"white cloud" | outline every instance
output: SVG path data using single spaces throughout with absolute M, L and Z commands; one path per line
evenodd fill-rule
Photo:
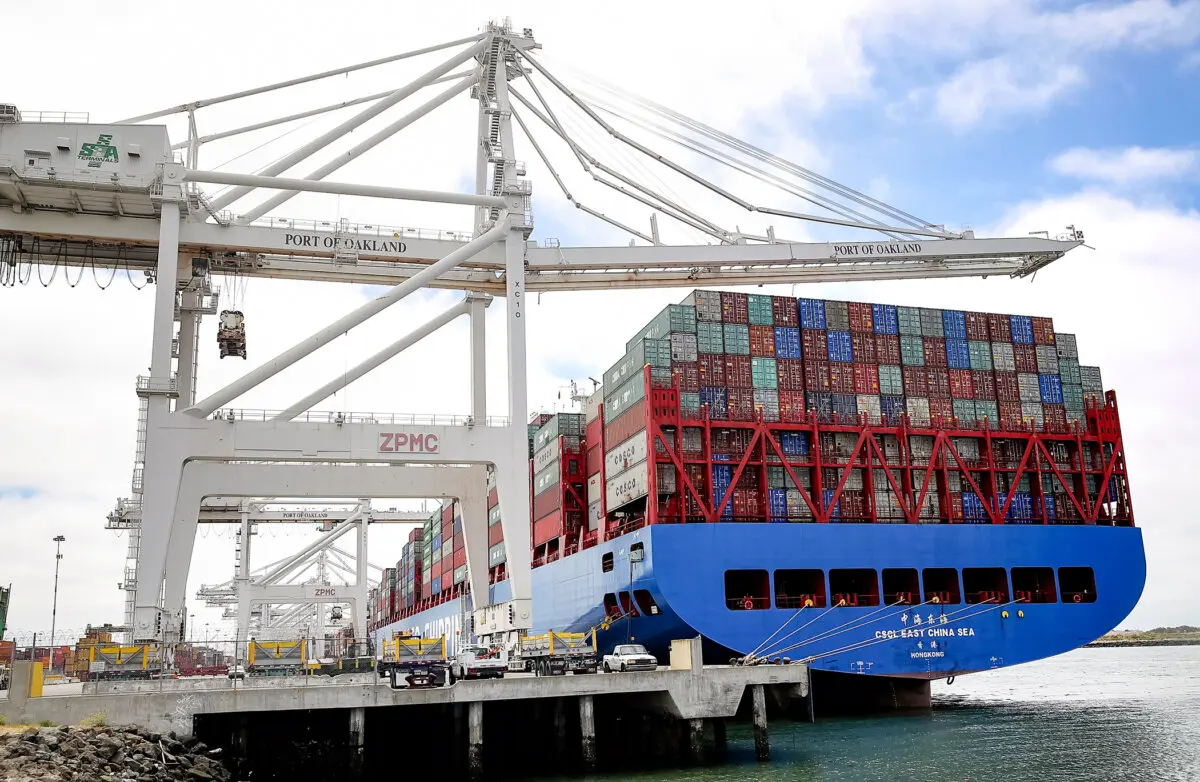
M 1195 174 L 1200 163 L 1200 153 L 1192 149 L 1147 148 L 1134 146 L 1122 149 L 1095 149 L 1078 147 L 1067 150 L 1050 161 L 1048 166 L 1059 174 L 1081 179 L 1105 181 L 1117 184 L 1156 180 L 1179 179 Z
M 999 58 L 970 63 L 938 88 L 936 94 L 936 109 L 939 116 L 956 127 L 972 126 L 988 112 L 997 113 L 1032 112 L 1044 109 L 1067 91 L 1082 84 L 1086 79 L 1083 69 L 1074 65 L 1063 65 L 1048 68 L 1036 63 L 1029 67 L 1020 67 L 1012 60 Z

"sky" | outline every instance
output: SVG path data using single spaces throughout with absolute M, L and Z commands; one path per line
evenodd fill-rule
M 1193 259 L 1200 247 L 1200 2 L 1136 0 L 1083 4 L 1060 1 L 741 3 L 736 8 L 611 2 L 583 11 L 569 4 L 445 2 L 396 11 L 393 3 L 346 0 L 333 15 L 325 5 L 296 1 L 285 16 L 267 4 L 112 1 L 97 15 L 92 5 L 66 0 L 55 9 L 87 24 L 55 26 L 55 49 L 73 56 L 47 57 L 42 36 L 9 36 L 6 62 L 38 65 L 0 70 L 0 99 L 28 111 L 80 111 L 99 123 L 467 36 L 501 12 L 535 33 L 539 61 L 573 85 L 599 95 L 594 78 L 656 101 L 947 228 L 998 237 L 1081 228 L 1088 243 L 1028 280 L 919 281 L 767 287 L 762 292 L 1052 316 L 1059 331 L 1077 333 L 1084 363 L 1099 364 L 1120 402 L 1137 521 L 1143 531 L 1150 573 L 1141 602 L 1122 628 L 1200 623 L 1193 600 L 1200 583 L 1193 562 L 1200 538 L 1191 510 L 1190 482 L 1198 474 L 1196 396 L 1200 358 L 1192 297 L 1200 282 Z M 15 585 L 8 625 L 21 638 L 50 630 L 55 534 L 66 535 L 56 623 L 62 638 L 93 624 L 122 621 L 125 538 L 103 525 L 118 496 L 128 496 L 137 408 L 132 382 L 149 364 L 153 287 L 138 291 L 143 279 L 87 273 L 0 292 L 0 541 L 0 582 Z M 621 355 L 627 336 L 686 290 L 533 295 L 528 312 L 530 407 L 563 410 L 571 382 L 596 378 Z M 217 359 L 213 318 L 202 331 L 199 391 L 203 397 L 379 292 L 354 285 L 219 279 L 224 299 L 246 312 L 249 360 Z M 464 94 L 331 176 L 331 180 L 459 191 L 473 188 L 475 105 Z M 469 406 L 465 322 L 456 322 L 317 407 L 323 410 L 465 414 Z M 426 291 L 374 319 L 236 402 L 240 408 L 280 408 L 458 300 L 455 293 Z M 807 240 L 872 238 L 870 233 L 749 214 L 634 156 L 553 97 L 567 130 L 598 155 L 726 226 Z M 449 51 L 199 111 L 202 135 L 394 88 L 451 56 Z M 470 209 L 305 193 L 273 211 L 275 216 L 471 231 Z M 515 156 L 527 162 L 534 191 L 535 241 L 588 246 L 622 246 L 631 237 L 574 209 L 519 131 Z M 201 166 L 254 172 L 361 109 L 353 108 L 203 146 Z M 646 232 L 648 210 L 592 182 L 565 147 L 542 127 L 533 132 L 576 199 Z M 643 134 L 697 172 L 757 203 L 799 210 L 799 199 Z M 233 576 L 232 528 L 203 528 L 190 572 L 189 591 Z M 489 308 L 489 412 L 506 413 L 502 298 Z M 432 87 L 287 173 L 300 177 L 434 95 L 446 86 Z M 282 556 L 314 538 L 310 528 L 277 527 L 260 534 L 255 566 Z M 44 24 L 43 3 L 9 0 L 0 9 L 0 27 L 23 30 Z M 404 529 L 374 529 L 371 560 L 384 566 L 398 560 Z M 707 243 L 705 235 L 663 220 L 664 237 L 674 243 Z M 223 633 L 216 611 L 191 600 L 196 621 Z M 186 137 L 181 119 L 167 121 L 173 142 Z

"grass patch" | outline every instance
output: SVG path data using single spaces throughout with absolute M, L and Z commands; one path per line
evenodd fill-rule
M 79 726 L 85 728 L 95 728 L 108 727 L 106 714 L 102 713 L 97 713 L 88 716 L 80 721 Z
M 52 721 L 48 720 L 43 720 L 38 723 L 38 727 L 56 727 L 56 723 Z

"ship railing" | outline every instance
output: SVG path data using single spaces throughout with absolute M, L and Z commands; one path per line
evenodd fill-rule
M 771 608 L 771 600 L 770 596 L 764 597 L 745 596 L 738 598 L 726 598 L 727 607 L 732 610 L 762 610 Z

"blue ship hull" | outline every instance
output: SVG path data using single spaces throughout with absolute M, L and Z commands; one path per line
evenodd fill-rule
M 1145 582 L 1145 557 L 1139 528 L 1086 526 L 818 524 L 718 524 L 652 525 L 533 570 L 534 633 L 549 630 L 586 631 L 605 622 L 604 595 L 647 589 L 657 607 L 658 614 L 619 619 L 597 633 L 602 653 L 632 638 L 666 661 L 671 640 L 702 636 L 708 663 L 727 663 L 732 656 L 779 651 L 794 660 L 808 659 L 813 670 L 932 679 L 1022 663 L 1062 653 L 1092 641 L 1117 626 L 1137 604 Z M 1091 567 L 1095 575 L 1095 601 L 1045 603 L 890 606 L 793 609 L 733 610 L 726 603 L 725 573 L 729 570 L 842 569 L 999 568 Z M 455 599 L 375 631 L 380 638 L 400 629 L 457 640 L 462 604 Z M 509 598 L 507 581 L 491 587 L 493 602 Z M 629 548 L 642 542 L 644 561 L 630 563 Z M 612 568 L 606 573 L 601 562 L 612 553 Z

